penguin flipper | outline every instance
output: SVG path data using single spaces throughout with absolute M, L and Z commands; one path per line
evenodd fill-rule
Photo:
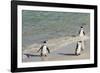
M 85 35 L 85 32 L 82 33 Z
M 39 52 L 43 47 L 42 45 L 39 50 L 36 52 Z
M 47 48 L 49 54 L 50 52 L 50 51 L 48 47 Z
M 75 55 L 77 55 L 77 51 L 78 45 L 77 43 L 75 51 Z

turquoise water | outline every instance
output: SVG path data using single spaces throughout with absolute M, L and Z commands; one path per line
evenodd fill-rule
M 69 12 L 60 12 L 44 11 L 39 11 L 27 10 L 23 10 L 22 13 L 22 41 L 23 47 L 26 47 L 34 43 L 41 43 L 41 41 L 50 39 L 56 37 L 60 37 L 68 35 L 77 35 L 80 28 L 80 25 L 81 27 L 84 22 L 86 25 L 84 27 L 86 33 L 89 34 L 90 30 L 90 14 L 88 13 L 77 13 L 73 12 L 75 13 Z

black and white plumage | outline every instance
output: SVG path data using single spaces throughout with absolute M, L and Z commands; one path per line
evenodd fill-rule
M 84 39 L 85 33 L 83 27 L 81 25 L 81 28 L 79 32 L 79 37 L 80 35 L 81 40 L 80 40 L 82 44 L 82 49 L 81 47 L 82 51 L 86 48 L 85 47 L 84 41 L 85 43 Z
M 80 55 L 81 53 L 82 46 L 82 42 L 80 41 L 78 41 L 75 51 L 75 55 Z
M 83 28 L 82 26 L 79 32 L 79 36 L 82 36 L 80 37 L 85 36 L 85 33 Z
M 40 52 L 40 55 L 43 56 L 47 56 L 48 52 L 49 54 L 50 52 L 49 48 L 45 45 L 44 46 L 43 44 L 37 52 L 41 51 Z M 42 42 L 45 44 L 46 42 L 47 41 Z

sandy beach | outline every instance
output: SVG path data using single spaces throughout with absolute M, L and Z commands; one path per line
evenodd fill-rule
M 48 42 L 49 40 L 48 45 L 50 48 L 51 53 L 46 57 L 42 57 L 41 58 L 40 53 L 35 52 L 40 48 L 39 44 L 35 44 L 34 46 L 34 44 L 30 46 L 29 47 L 29 48 L 24 50 L 23 55 L 23 62 L 32 62 L 35 61 L 33 62 L 38 61 L 49 61 L 64 60 L 76 60 L 80 59 L 78 60 L 83 59 L 89 59 L 90 55 L 90 51 L 89 47 L 90 49 L 89 44 L 89 37 L 85 37 L 85 50 L 81 52 L 81 55 L 77 56 L 75 54 L 75 50 L 77 41 L 81 40 L 80 39 L 79 37 L 67 37 L 67 40 L 64 36 L 63 38 L 55 39 L 48 40 Z M 56 41 L 62 41 L 60 43 Z

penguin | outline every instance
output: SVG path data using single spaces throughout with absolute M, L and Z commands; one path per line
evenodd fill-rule
M 80 55 L 82 46 L 82 42 L 80 41 L 78 41 L 75 51 L 75 55 L 78 55 L 76 56 Z
M 83 27 L 81 25 L 81 28 L 79 32 L 79 35 L 81 39 L 82 45 L 82 51 L 85 49 L 84 40 L 85 33 Z
M 41 51 L 40 52 L 40 55 L 43 56 L 47 56 L 48 53 L 50 53 L 50 51 L 48 47 L 47 48 L 46 43 L 48 42 L 44 41 L 43 44 L 37 52 Z
M 81 37 L 85 36 L 85 33 L 83 27 L 81 25 L 81 28 L 79 32 L 79 36 Z

